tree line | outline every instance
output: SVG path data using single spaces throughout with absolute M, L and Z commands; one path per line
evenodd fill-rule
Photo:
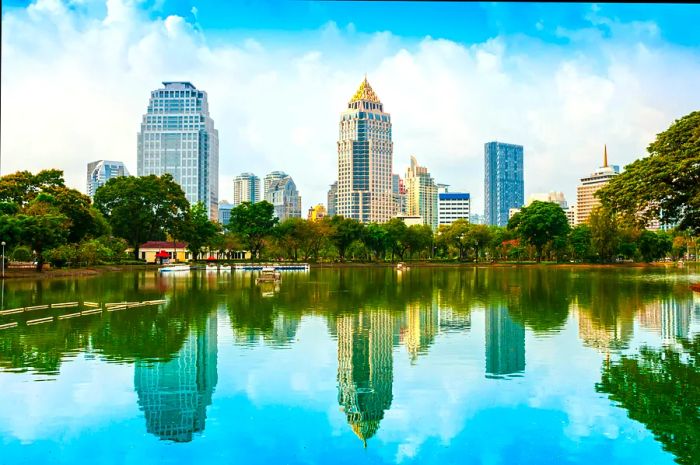
M 66 187 L 61 170 L 47 170 L 34 174 L 24 171 L 0 177 L 0 238 L 7 243 L 10 258 L 19 261 L 35 260 L 38 271 L 46 261 L 59 266 L 66 263 L 97 264 L 138 260 L 140 244 L 155 240 L 180 240 L 186 242 L 194 260 L 202 257 L 204 250 L 230 260 L 237 251 L 249 251 L 253 260 L 281 259 L 311 261 L 358 261 L 437 260 L 486 262 L 499 261 L 579 261 L 607 263 L 620 260 L 653 261 L 668 257 L 677 260 L 689 251 L 696 251 L 696 236 L 700 231 L 700 112 L 694 112 L 676 121 L 648 147 L 649 156 L 637 160 L 596 193 L 602 204 L 591 213 L 588 223 L 571 228 L 563 210 L 554 203 L 536 201 L 513 216 L 506 227 L 479 225 L 461 219 L 434 231 L 427 225 L 407 225 L 397 217 L 383 224 L 365 223 L 335 215 L 314 222 L 294 217 L 281 222 L 274 215 L 273 206 L 269 202 L 243 203 L 232 209 L 229 223 L 225 226 L 209 220 L 205 206 L 200 203 L 191 205 L 171 175 L 112 178 L 97 190 L 93 201 L 77 190 Z M 650 231 L 646 227 L 653 218 L 675 226 L 671 231 Z M 126 256 L 127 247 L 132 250 L 132 259 Z

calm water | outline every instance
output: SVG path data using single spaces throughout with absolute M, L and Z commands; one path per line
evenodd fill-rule
M 93 314 L 28 327 L 27 320 L 85 311 L 90 307 L 39 310 L 0 317 L 0 324 L 17 321 L 19 327 L 0 331 L 0 463 L 105 464 L 130 463 L 280 463 L 639 464 L 700 464 L 700 299 L 688 290 L 688 283 L 700 281 L 700 274 L 686 270 L 469 269 L 413 269 L 400 274 L 391 269 L 316 270 L 284 274 L 280 286 L 256 286 L 253 274 L 194 273 L 187 276 L 159 276 L 153 272 L 108 275 L 89 279 L 5 283 L 1 300 L 4 308 L 74 301 L 104 303 L 166 299 L 164 304 Z

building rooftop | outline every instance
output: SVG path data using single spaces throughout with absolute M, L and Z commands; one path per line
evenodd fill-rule
M 470 194 L 468 193 L 461 193 L 453 192 L 451 193 L 439 193 L 439 199 L 442 200 L 466 200 L 470 199 Z
M 366 75 L 364 79 L 358 89 L 351 99 L 349 103 L 358 101 L 363 100 L 369 101 L 373 103 L 381 103 L 378 97 L 370 85 L 368 81 Z
M 196 90 L 196 88 L 191 82 L 183 81 L 164 81 L 163 84 L 165 88 L 182 90 L 183 89 L 191 89 Z

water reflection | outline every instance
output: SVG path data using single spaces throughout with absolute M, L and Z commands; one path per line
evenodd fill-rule
M 204 431 L 206 415 L 206 407 L 210 405 L 217 380 L 217 316 L 215 312 L 207 317 L 205 328 L 193 329 L 186 338 L 181 348 L 175 357 L 167 361 L 153 362 L 138 360 L 135 364 L 134 387 L 138 397 L 138 403 L 145 416 L 147 431 L 161 439 L 187 443 L 193 439 L 193 433 Z
M 514 321 L 510 316 L 507 308 L 500 306 L 488 306 L 485 315 L 485 344 L 486 378 L 498 378 L 517 375 L 523 372 L 525 368 L 525 330 L 523 325 Z
M 7 307 L 73 300 L 108 301 L 166 299 L 165 305 L 62 321 L 43 326 L 26 326 L 26 316 L 0 316 L 0 324 L 16 319 L 20 326 L 0 332 L 0 370 L 39 372 L 55 380 L 62 376 L 62 366 L 84 352 L 102 361 L 133 367 L 133 385 L 140 428 L 165 441 L 201 443 L 210 410 L 214 391 L 223 396 L 216 363 L 235 356 L 260 361 L 284 356 L 291 366 L 280 367 L 280 377 L 291 372 L 299 389 L 314 381 L 309 361 L 293 350 L 309 342 L 306 321 L 316 321 L 321 329 L 311 345 L 324 341 L 338 347 L 330 349 L 332 367 L 323 374 L 331 396 L 315 386 L 318 402 L 326 401 L 356 450 L 385 430 L 396 436 L 396 418 L 412 405 L 404 400 L 412 394 L 408 379 L 425 370 L 428 375 L 420 380 L 420 395 L 447 389 L 429 377 L 445 365 L 468 377 L 474 409 L 492 409 L 498 399 L 487 407 L 477 405 L 486 379 L 519 377 L 518 382 L 499 382 L 498 392 L 512 394 L 520 387 L 541 382 L 536 376 L 549 376 L 549 383 L 566 385 L 559 377 L 578 377 L 581 373 L 560 374 L 563 357 L 589 369 L 584 384 L 594 396 L 594 388 L 612 399 L 655 434 L 660 443 L 686 463 L 697 457 L 699 389 L 698 338 L 691 340 L 700 323 L 700 298 L 693 302 L 685 281 L 672 275 L 639 273 L 579 272 L 534 267 L 522 269 L 413 269 L 399 278 L 392 269 L 315 270 L 308 274 L 286 275 L 272 294 L 255 284 L 253 274 L 225 276 L 202 274 L 180 277 L 134 274 L 52 283 L 14 283 L 5 290 Z M 264 397 L 243 389 L 247 409 L 265 408 Z M 294 393 L 280 392 L 281 403 Z M 459 399 L 458 388 L 445 394 Z M 220 417 L 214 425 L 233 419 Z

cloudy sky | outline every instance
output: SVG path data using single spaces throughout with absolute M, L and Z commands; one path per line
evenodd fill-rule
M 301 191 L 304 209 L 325 199 L 327 188 L 336 178 L 338 117 L 366 73 L 393 120 L 394 172 L 403 174 L 413 154 L 438 181 L 472 194 L 475 212 L 483 211 L 483 144 L 493 139 L 525 146 L 525 192 L 529 193 L 557 190 L 573 201 L 578 179 L 602 163 L 603 144 L 607 144 L 611 163 L 623 165 L 645 154 L 646 145 L 675 119 L 700 108 L 700 7 L 693 5 L 661 5 L 411 4 L 392 3 L 152 0 L 148 1 L 109 0 L 39 1 L 2 0 L 1 139 L 2 175 L 19 170 L 62 169 L 69 185 L 84 191 L 86 163 L 99 159 L 123 160 L 134 175 L 136 170 L 136 135 L 151 92 L 164 81 L 186 80 L 209 93 L 211 114 L 220 135 L 220 199 L 232 199 L 232 177 L 247 170 L 263 176 L 270 171 L 283 170 L 292 175 Z

